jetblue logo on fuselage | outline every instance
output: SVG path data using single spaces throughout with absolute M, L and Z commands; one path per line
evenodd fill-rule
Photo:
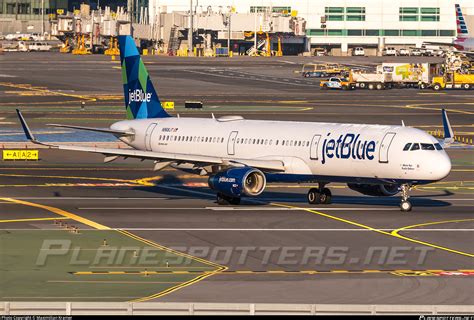
M 332 133 L 328 133 L 323 143 L 322 150 L 322 164 L 326 163 L 327 159 L 335 158 L 340 159 L 349 159 L 349 158 L 361 160 L 373 160 L 375 150 L 376 142 L 372 140 L 364 140 L 360 139 L 360 134 L 357 135 L 350 133 L 344 135 L 340 135 L 338 139 L 332 139 L 329 137 Z
M 140 89 L 137 89 L 133 90 L 129 90 L 129 103 L 134 102 L 150 102 L 152 94 L 150 93 L 146 93 L 142 90 Z

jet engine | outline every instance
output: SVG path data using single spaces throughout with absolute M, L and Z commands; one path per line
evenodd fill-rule
M 243 167 L 241 168 L 232 168 L 215 174 L 210 176 L 208 182 L 210 188 L 231 197 L 239 197 L 243 195 L 250 196 L 257 196 L 262 193 L 266 185 L 266 179 L 264 174 L 258 169 L 247 167 Z
M 392 184 L 382 185 L 360 184 L 348 184 L 348 187 L 353 190 L 365 195 L 374 196 L 391 196 L 396 195 L 399 191 L 399 186 L 397 185 L 390 185 Z

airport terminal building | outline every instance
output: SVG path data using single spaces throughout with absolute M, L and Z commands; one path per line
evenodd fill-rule
M 456 26 L 455 5 L 460 3 L 469 26 L 474 26 L 474 2 L 470 0 L 319 0 L 263 0 L 257 1 L 245 0 L 220 1 L 216 0 L 195 0 L 193 4 L 195 12 L 204 11 L 210 6 L 214 9 L 228 10 L 233 7 L 236 12 L 243 13 L 250 13 L 268 10 L 275 12 L 283 9 L 295 13 L 306 20 L 306 51 L 311 48 L 324 47 L 335 51 L 340 50 L 342 54 L 349 52 L 351 48 L 359 46 L 376 49 L 382 46 L 392 45 L 396 47 L 419 46 L 425 41 L 444 41 L 448 43 L 457 36 Z M 158 12 L 189 11 L 190 0 L 149 0 L 150 16 Z
M 349 55 L 355 47 L 363 47 L 368 55 L 373 55 L 381 52 L 382 48 L 392 46 L 398 49 L 421 46 L 423 42 L 442 42 L 451 43 L 457 35 L 455 4 L 460 4 L 469 29 L 474 30 L 474 0 L 257 0 L 123 0 L 120 4 L 126 9 L 125 19 L 135 24 L 132 29 L 137 31 L 134 36 L 141 39 L 164 43 L 164 47 L 171 47 L 174 40 L 178 41 L 176 49 L 186 50 L 189 26 L 193 23 L 193 32 L 204 48 L 226 47 L 228 38 L 233 52 L 239 54 L 247 54 L 251 48 L 257 46 L 257 41 L 253 42 L 251 33 L 259 31 L 259 41 L 263 41 L 266 33 L 270 46 L 270 50 L 275 50 L 282 42 L 284 54 L 295 54 L 313 51 L 322 48 L 334 55 Z M 0 33 L 51 31 L 51 24 L 62 14 L 75 8 L 78 0 L 0 0 Z M 100 2 L 102 7 L 112 4 L 104 0 Z M 93 4 L 91 10 L 98 4 L 93 1 L 85 1 Z M 188 18 L 192 7 L 193 19 Z M 229 28 L 226 18 L 231 22 Z

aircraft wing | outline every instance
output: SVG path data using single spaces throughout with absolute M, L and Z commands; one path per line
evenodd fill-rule
M 29 128 L 21 112 L 17 108 L 17 113 L 26 136 L 32 143 L 48 146 L 57 149 L 74 151 L 96 153 L 106 155 L 106 162 L 111 161 L 119 157 L 144 159 L 153 160 L 160 162 L 176 162 L 197 164 L 201 166 L 208 165 L 218 165 L 234 167 L 243 166 L 248 166 L 267 171 L 286 171 L 283 162 L 278 160 L 241 159 L 228 159 L 219 157 L 195 155 L 162 152 L 146 151 L 134 149 L 105 148 L 89 147 L 66 145 L 57 145 L 41 142 L 37 140 Z M 114 133 L 107 130 L 102 132 Z M 75 128 L 72 126 L 61 126 L 66 127 Z M 127 134 L 124 131 L 119 134 Z M 82 129 L 85 127 L 79 127 Z
M 125 136 L 130 136 L 134 135 L 134 132 L 130 131 L 124 131 L 105 129 L 88 127 L 78 126 L 67 125 L 57 124 L 47 124 L 47 126 L 76 129 L 81 130 L 92 131 L 96 132 L 109 133 L 116 135 Z

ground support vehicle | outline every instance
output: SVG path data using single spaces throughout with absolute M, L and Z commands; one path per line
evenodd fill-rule
M 463 89 L 468 90 L 474 88 L 474 74 L 463 74 L 456 72 L 448 72 L 443 75 L 433 77 L 431 86 L 433 90 L 438 91 L 445 89 Z

